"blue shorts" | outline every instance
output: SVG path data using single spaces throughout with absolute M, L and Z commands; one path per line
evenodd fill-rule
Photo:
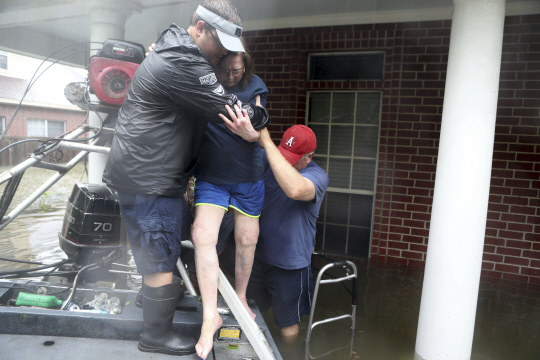
M 183 197 L 170 197 L 153 195 L 133 194 L 117 192 L 119 197 L 122 214 L 134 259 L 139 273 L 144 276 L 162 272 L 173 272 L 181 252 L 182 230 L 182 219 L 188 215 L 189 211 Z
M 311 266 L 295 270 L 286 270 L 266 263 L 260 260 L 255 257 L 251 274 L 247 290 L 247 298 L 255 300 L 261 311 L 265 311 L 272 306 L 275 322 L 278 327 L 283 328 L 300 323 L 301 317 L 310 313 L 313 296 L 313 282 Z
M 251 217 L 259 217 L 261 213 L 264 199 L 264 179 L 253 183 L 231 184 L 215 184 L 199 180 L 195 180 L 194 198 L 195 206 L 202 205 L 208 205 L 223 208 L 226 212 L 230 206 L 245 215 Z

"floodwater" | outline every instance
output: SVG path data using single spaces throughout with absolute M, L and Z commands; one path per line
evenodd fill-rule
M 355 329 L 351 332 L 351 321 L 347 319 L 320 325 L 314 328 L 307 355 L 304 343 L 308 320 L 305 316 L 300 324 L 300 334 L 296 340 L 283 341 L 274 324 L 271 310 L 263 314 L 284 360 L 309 359 L 334 360 L 413 360 L 422 285 L 423 269 L 379 265 L 358 259 L 358 284 Z M 482 279 L 480 288 L 474 340 L 471 360 L 540 360 L 540 287 L 525 284 Z M 57 234 L 61 227 L 65 207 L 74 182 L 86 182 L 85 164 L 80 164 L 50 189 L 47 195 L 39 199 L 0 233 L 0 257 L 43 262 L 48 264 L 56 262 L 66 257 L 58 244 Z M 317 301 L 314 321 L 352 313 L 351 295 L 341 283 L 321 285 Z M 17 204 L 54 173 L 40 169 L 29 169 L 23 178 L 13 204 Z M 0 271 L 33 267 L 33 265 L 0 261 Z M 140 284 L 140 277 L 133 275 L 129 281 L 134 288 Z M 319 269 L 327 262 L 317 258 L 314 262 L 314 268 Z M 335 269 L 330 274 L 341 276 Z M 345 281 L 350 290 L 352 281 Z
M 422 287 L 423 269 L 373 264 L 361 260 L 356 262 L 358 269 L 358 282 L 356 320 L 351 352 L 349 345 L 351 332 L 348 319 L 341 320 L 315 327 L 310 344 L 310 359 L 339 360 L 359 359 L 366 360 L 413 360 Z M 489 279 L 481 279 L 471 360 L 540 360 L 540 287 L 514 282 L 505 282 Z M 351 296 L 341 284 L 322 284 L 319 293 L 314 317 L 316 321 L 351 313 Z M 302 344 L 307 327 L 308 319 L 304 318 L 300 325 L 301 339 L 291 346 L 281 343 L 276 327 L 269 327 L 280 348 L 284 360 L 307 359 Z M 314 261 L 314 268 L 321 268 L 324 264 Z M 263 313 L 268 324 L 272 324 L 270 317 Z
M 32 204 L 20 215 L 0 232 L 0 257 L 21 260 L 36 261 L 48 264 L 56 262 L 66 258 L 65 253 L 60 249 L 57 234 L 61 229 L 63 217 L 68 198 L 75 182 L 87 182 L 87 176 L 84 163 L 79 163 L 73 170 L 69 172 Z M 13 200 L 6 215 L 56 172 L 35 168 L 28 168 L 23 176 Z M 32 265 L 0 261 L 0 270 L 13 269 L 24 269 L 36 266 Z M 0 173 L 10 169 L 10 167 L 0 167 Z M 6 182 L 0 188 L 3 192 Z

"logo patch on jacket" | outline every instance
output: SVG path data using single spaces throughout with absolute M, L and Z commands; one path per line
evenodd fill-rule
M 220 95 L 224 95 L 225 93 L 225 91 L 221 84 L 217 87 L 217 88 L 212 91 L 212 92 L 217 94 Z
M 230 94 L 231 98 L 229 98 L 227 102 L 228 102 L 228 103 L 231 107 L 235 104 L 234 103 L 238 101 L 237 96 L 233 94 Z
M 214 72 L 210 74 L 206 75 L 199 78 L 200 81 L 202 85 L 212 85 L 216 83 L 217 81 L 217 79 Z

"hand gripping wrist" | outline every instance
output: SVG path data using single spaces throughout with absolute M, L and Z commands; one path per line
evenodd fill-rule
M 262 107 L 248 103 L 243 105 L 245 109 L 246 105 L 248 107 L 247 111 L 252 125 L 255 130 L 259 130 L 267 126 L 270 122 L 270 117 L 266 109 Z

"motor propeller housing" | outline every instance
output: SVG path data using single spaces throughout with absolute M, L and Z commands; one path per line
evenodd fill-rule
M 85 265 L 91 262 L 91 258 L 102 256 L 109 253 L 113 250 L 121 248 L 120 232 L 121 222 L 120 206 L 117 198 L 109 188 L 101 184 L 86 184 L 76 183 L 69 199 L 64 218 L 62 229 L 59 235 L 60 247 L 69 257 L 79 253 L 78 263 Z

